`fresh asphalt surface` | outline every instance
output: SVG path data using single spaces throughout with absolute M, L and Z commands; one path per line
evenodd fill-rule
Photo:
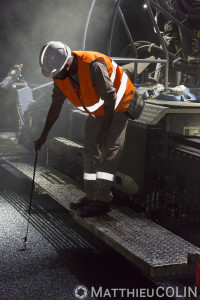
M 102 287 L 102 291 L 113 289 L 128 289 L 153 288 L 154 286 L 150 281 L 141 275 L 129 262 L 75 222 L 69 212 L 62 207 L 52 199 L 45 194 L 34 193 L 27 245 L 27 250 L 24 252 L 23 239 L 26 234 L 27 216 L 30 195 L 31 183 L 25 179 L 16 177 L 8 172 L 4 168 L 0 168 L 0 226 L 1 230 L 0 239 L 1 258 L 0 263 L 0 300 L 41 300 L 104 299 L 141 299 L 138 297 L 121 297 L 121 293 L 116 293 L 116 297 L 111 298 L 108 294 L 104 298 L 100 294 L 96 297 L 90 293 L 93 286 L 96 292 Z M 76 287 L 84 285 L 89 291 L 87 297 L 83 298 L 83 291 L 79 291 L 80 298 L 75 297 L 74 291 Z M 162 299 L 154 297 L 150 299 Z

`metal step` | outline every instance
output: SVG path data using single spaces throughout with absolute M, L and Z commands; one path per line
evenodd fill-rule
M 46 146 L 48 147 L 48 150 L 51 154 L 51 156 L 62 156 L 68 158 L 71 162 L 80 166 L 81 167 L 83 167 L 83 156 L 84 148 L 82 144 L 78 143 L 76 143 L 68 139 L 61 137 L 55 137 L 47 140 Z
M 75 165 L 77 165 L 83 169 L 84 150 L 84 146 L 81 144 L 62 137 L 56 137 L 52 138 L 47 141 L 48 153 L 50 153 L 51 158 L 55 159 L 59 156 L 62 156 L 63 160 L 61 160 L 62 162 L 66 159 Z M 112 186 L 128 195 L 138 194 L 139 188 L 137 184 L 133 179 L 133 178 L 119 171 L 117 171 L 115 175 L 115 178 Z M 123 160 L 123 155 L 122 158 Z
M 8 133 L 4 135 L 1 132 L 0 137 L 0 157 L 4 155 L 9 156 L 11 155 L 12 156 L 23 154 L 25 154 L 25 155 L 30 153 L 29 151 L 17 144 L 17 142 L 14 142 L 14 137 L 8 138 Z
M 156 279 L 161 278 L 195 276 L 196 261 L 200 261 L 200 248 L 197 247 L 174 234 L 148 219 L 128 209 L 112 207 L 112 211 L 105 216 L 99 217 L 93 217 L 84 219 L 74 215 L 74 219 L 124 256 L 138 268 L 145 275 L 150 278 Z M 83 191 L 73 180 L 50 167 L 38 163 L 35 181 L 38 186 L 49 195 L 63 206 L 68 209 L 70 201 L 76 201 L 84 195 Z M 29 158 L 23 155 L 18 155 L 18 157 L 10 156 L 8 157 L 2 156 L 2 162 L 26 175 L 30 179 L 32 179 L 33 173 L 33 165 L 34 157 Z M 13 152 L 16 145 L 17 144 L 13 143 Z

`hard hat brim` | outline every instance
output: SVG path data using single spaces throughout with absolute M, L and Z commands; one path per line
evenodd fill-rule
M 71 49 L 65 44 L 61 42 L 58 42 L 52 41 L 43 46 L 40 52 L 39 59 L 39 61 L 41 68 L 42 73 L 45 77 L 52 78 L 58 74 L 65 66 L 68 60 L 71 56 Z
M 51 72 L 48 72 L 43 69 L 41 69 L 42 75 L 44 75 L 44 76 L 49 78 L 53 78 Z

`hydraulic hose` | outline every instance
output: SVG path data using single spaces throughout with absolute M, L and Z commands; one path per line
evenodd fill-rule
M 162 46 L 163 50 L 165 54 L 166 63 L 165 68 L 165 85 L 166 89 L 168 86 L 169 68 L 169 55 L 167 47 L 164 39 L 160 32 L 159 28 L 155 20 L 150 4 L 152 0 L 145 0 L 145 2 L 147 5 L 148 12 L 151 19 L 152 23 L 153 24 L 158 36 L 158 38 Z
M 192 76 L 196 75 L 196 77 L 200 79 L 200 64 L 196 64 L 186 63 L 182 61 L 180 61 L 178 60 L 173 63 L 173 67 L 176 71 L 180 71 L 187 74 L 188 75 L 194 75 Z
M 136 47 L 131 34 L 128 27 L 123 14 L 120 7 L 121 0 L 114 0 L 116 3 L 116 5 L 114 13 L 112 22 L 111 27 L 110 37 L 108 47 L 108 53 L 109 57 L 111 54 L 112 36 L 113 38 L 114 27 L 116 19 L 117 13 L 119 11 L 120 16 L 126 32 L 128 36 L 130 42 L 133 50 L 134 52 L 133 54 L 134 58 L 138 58 L 137 48 Z M 137 81 L 137 64 L 135 61 L 134 68 L 135 81 Z
M 110 37 L 108 45 L 108 54 L 110 57 L 111 53 L 112 40 L 113 36 L 114 28 L 117 15 L 121 1 L 122 0 L 117 0 L 117 2 L 115 8 L 113 17 L 111 26 Z
M 186 31 L 187 31 L 188 34 L 192 36 L 192 32 L 184 25 L 172 15 L 156 3 L 152 0 L 149 0 L 149 1 L 153 6 L 159 10 L 167 17 L 171 20 L 175 22 L 176 24 L 180 26 Z
M 183 0 L 180 0 L 181 4 L 189 11 L 199 17 L 200 17 L 200 13 L 193 8 L 189 5 Z
M 147 57 L 150 55 L 148 54 L 154 55 L 152 56 L 159 57 L 161 59 L 165 59 L 165 57 L 166 57 L 163 49 L 153 44 L 149 44 L 147 45 L 141 46 L 136 50 L 138 50 L 138 54 L 139 54 L 147 53 Z M 172 61 L 178 57 L 176 55 L 171 53 L 172 52 L 168 52 L 169 56 L 169 60 Z
M 169 61 L 175 71 L 180 71 L 189 75 L 196 75 L 198 79 L 199 77 L 200 79 L 200 64 L 193 64 L 186 62 L 188 61 L 182 58 L 176 58 L 178 57 L 170 52 L 169 53 Z M 158 58 L 163 59 L 165 58 L 165 54 L 162 48 L 159 47 L 155 45 L 151 45 L 151 47 L 148 43 L 148 45 L 142 46 L 137 49 L 138 51 L 138 55 L 147 53 L 146 54 L 147 58 L 149 55 L 150 54 Z
M 170 13 L 171 15 L 173 12 L 173 6 L 171 2 L 171 0 L 156 0 L 157 4 L 161 7 L 166 11 Z
M 89 10 L 88 16 L 86 22 L 85 28 L 84 31 L 82 44 L 81 49 L 83 52 L 85 49 L 86 40 L 88 28 L 91 16 L 96 0 L 93 0 Z
M 123 14 L 120 7 L 118 8 L 119 10 L 119 14 L 122 22 L 124 26 L 125 30 L 127 34 L 133 50 L 134 51 L 133 56 L 136 58 L 138 58 L 137 51 L 137 49 L 134 42 L 131 34 L 129 30 L 128 26 L 126 22 Z M 114 0 L 115 3 L 118 0 Z
M 188 28 L 190 28 L 190 25 L 188 20 L 188 16 L 183 13 L 178 6 L 175 8 L 175 12 L 176 13 L 172 14 L 172 9 L 168 4 L 168 7 L 166 2 L 165 5 L 163 0 L 157 0 L 157 3 L 153 0 L 149 0 L 156 9 L 160 11 L 168 18 L 173 21 L 178 25 L 180 38 L 181 44 L 182 50 L 183 48 L 183 53 L 184 57 L 187 57 L 192 51 L 192 31 Z M 189 25 L 188 26 L 188 27 L 184 25 L 185 24 Z M 179 3 L 175 3 L 176 6 Z M 161 5 L 156 4 L 158 3 Z

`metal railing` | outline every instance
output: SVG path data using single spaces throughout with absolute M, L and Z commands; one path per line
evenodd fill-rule
M 121 0 L 113 0 L 115 3 L 115 9 L 112 20 L 111 25 L 111 30 L 108 45 L 108 55 L 110 56 L 111 52 L 111 48 L 114 28 L 116 18 L 118 11 L 123 25 L 127 34 L 129 40 L 133 48 L 135 56 L 135 58 L 131 58 L 111 57 L 111 58 L 119 63 L 125 63 L 134 62 L 135 64 L 134 71 L 136 76 L 137 70 L 137 64 L 138 62 L 143 63 L 163 63 L 166 65 L 165 72 L 165 87 L 168 87 L 169 67 L 169 56 L 167 48 L 164 40 L 161 34 L 158 26 L 154 18 L 153 11 L 152 13 L 151 5 L 156 6 L 158 9 L 157 5 L 158 6 L 153 0 L 144 0 L 147 6 L 148 12 L 150 16 L 152 22 L 157 34 L 162 47 L 166 57 L 166 59 L 154 59 L 156 60 L 148 59 L 138 59 L 138 54 L 137 49 L 134 42 L 131 34 L 120 7 Z M 93 0 L 90 7 L 85 26 L 81 50 L 84 51 L 86 42 L 87 34 L 88 29 L 90 20 L 92 13 L 96 0 Z M 184 28 L 185 28 L 185 26 L 181 24 Z M 159 8 L 159 9 L 163 10 L 160 7 Z M 176 22 L 181 23 L 176 20 Z

